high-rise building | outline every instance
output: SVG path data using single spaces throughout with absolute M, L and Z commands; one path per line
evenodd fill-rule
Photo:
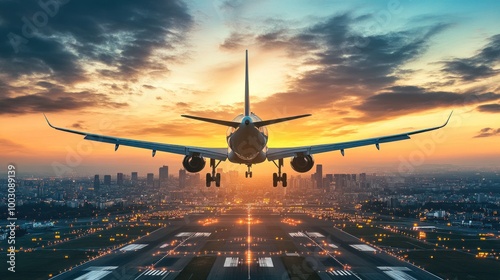
M 186 185 L 186 170 L 182 169 L 180 169 L 179 172 L 179 188 L 183 189 Z
M 111 184 L 111 175 L 104 175 L 104 185 L 106 185 L 110 186 Z
M 166 185 L 168 181 L 168 166 L 163 165 L 165 166 L 159 168 L 159 180 L 160 186 L 166 186 Z
M 119 186 L 123 186 L 123 180 L 124 176 L 123 178 L 123 173 L 117 173 L 117 185 Z
M 322 166 L 321 164 L 317 164 L 316 167 L 316 178 L 317 188 L 322 188 L 323 186 L 323 177 Z
M 100 182 L 99 175 L 95 175 L 94 177 L 94 181 L 93 186 L 94 184 L 94 190 L 95 192 L 99 192 L 100 186 Z
M 131 179 L 132 183 L 137 183 L 138 179 L 138 172 L 132 172 L 131 175 Z
M 147 173 L 147 185 L 149 186 L 153 186 L 154 184 L 154 174 L 152 173 Z

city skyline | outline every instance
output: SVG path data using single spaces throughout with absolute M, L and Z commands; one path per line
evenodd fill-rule
M 175 2 L 112 3 L 104 8 L 98 1 L 71 1 L 55 9 L 30 2 L 0 2 L 0 31 L 2 35 L 0 51 L 0 120 L 3 129 L 0 133 L 1 164 L 16 163 L 20 174 L 38 173 L 65 176 L 72 174 L 94 175 L 96 171 L 109 169 L 115 172 L 146 171 L 166 164 L 176 171 L 181 167 L 182 157 L 159 152 L 154 159 L 146 150 L 122 147 L 116 152 L 109 145 L 84 141 L 79 136 L 62 134 L 49 128 L 41 113 L 46 113 L 55 125 L 109 135 L 167 143 L 225 147 L 225 129 L 184 119 L 179 115 L 185 113 L 231 120 L 242 111 L 245 49 L 249 49 L 252 110 L 264 119 L 281 117 L 295 113 L 312 113 L 313 117 L 270 127 L 270 146 L 289 146 L 338 142 L 389 134 L 441 124 L 452 109 L 454 113 L 448 126 L 439 132 L 416 136 L 407 141 L 382 145 L 379 152 L 373 146 L 346 150 L 344 157 L 338 152 L 317 155 L 315 159 L 326 171 L 355 172 L 370 168 L 412 171 L 433 164 L 475 169 L 499 169 L 500 154 L 498 118 L 500 94 L 498 90 L 500 39 L 496 26 L 500 5 L 497 1 L 420 3 L 408 1 L 334 1 L 305 4 L 292 2 L 283 7 L 279 2 L 197 1 L 191 3 Z M 254 176 L 267 176 L 271 162 L 255 167 Z M 223 169 L 244 172 L 245 167 L 223 162 Z M 45 13 L 47 21 L 40 23 L 34 12 Z M 285 160 L 285 172 L 294 173 Z M 137 21 L 128 22 L 130 14 L 137 16 Z M 113 17 L 107 17 L 108 9 L 116 11 Z M 92 38 L 87 34 L 92 30 L 97 34 Z

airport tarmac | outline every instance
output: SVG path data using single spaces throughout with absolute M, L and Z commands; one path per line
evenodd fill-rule
M 317 219 L 301 214 L 284 216 L 268 211 L 242 208 L 238 210 L 232 210 L 216 216 L 209 214 L 188 215 L 183 221 L 176 221 L 112 252 L 52 278 L 57 280 L 64 279 L 86 280 L 141 279 L 273 279 L 387 279 L 442 279 L 432 274 L 391 256 L 377 248 L 366 244 L 355 237 L 334 227 L 332 222 Z

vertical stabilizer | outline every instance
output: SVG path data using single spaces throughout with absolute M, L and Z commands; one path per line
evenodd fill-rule
M 250 112 L 250 108 L 249 91 L 249 87 L 248 68 L 248 50 L 246 50 L 246 56 L 245 75 L 245 113 L 244 111 L 245 116 L 249 116 Z

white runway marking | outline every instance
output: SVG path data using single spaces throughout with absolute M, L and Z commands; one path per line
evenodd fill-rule
M 360 251 L 368 251 L 374 252 L 378 251 L 374 248 L 364 244 L 354 244 L 350 245 L 350 246 Z
M 306 232 L 307 235 L 312 238 L 322 238 L 325 236 L 317 232 Z
M 299 257 L 300 256 L 299 253 L 285 253 L 286 256 L 290 256 Z
M 351 272 L 347 270 L 333 270 L 335 271 L 331 271 L 327 272 L 334 276 L 348 276 L 352 275 L 352 272 Z
M 103 270 L 101 271 L 91 271 L 79 277 L 74 279 L 75 280 L 98 280 L 105 277 L 106 276 L 111 273 L 111 271 Z
M 339 247 L 334 244 L 328 244 L 329 247 L 336 249 Z
M 226 257 L 224 264 L 224 267 L 236 267 L 238 266 L 238 262 L 239 258 L 237 257 Z
M 126 246 L 121 248 L 120 251 L 134 251 L 139 250 L 147 246 L 147 244 L 130 244 Z
M 260 268 L 261 267 L 274 267 L 272 259 L 269 257 L 265 257 L 263 258 L 259 258 L 258 260 Z
M 207 237 L 211 235 L 211 233 L 209 232 L 181 232 L 174 236 L 179 237 Z
M 306 237 L 306 235 L 304 233 L 300 232 L 293 232 L 288 234 L 292 237 Z
M 377 267 L 390 277 L 396 280 L 418 280 L 404 272 L 405 271 L 410 271 L 412 270 L 407 267 Z
M 86 268 L 85 271 L 102 271 L 113 270 L 119 267 L 117 266 L 93 266 Z
M 147 270 L 144 274 L 144 275 L 151 276 L 166 276 L 169 272 L 170 271 L 160 270 Z

